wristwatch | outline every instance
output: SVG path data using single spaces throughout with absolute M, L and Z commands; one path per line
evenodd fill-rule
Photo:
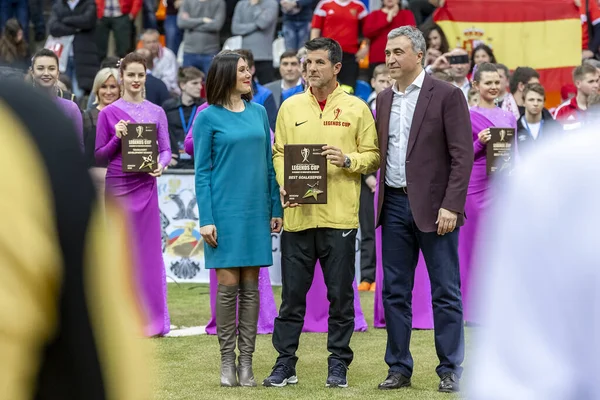
M 351 160 L 346 154 L 344 161 L 344 168 L 349 168 L 351 165 Z

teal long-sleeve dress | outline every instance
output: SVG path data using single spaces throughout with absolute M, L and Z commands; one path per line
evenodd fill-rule
M 217 247 L 213 248 L 204 242 L 205 267 L 209 269 L 258 266 L 269 266 L 273 264 L 270 225 L 271 218 L 282 217 L 282 211 L 272 158 L 271 140 L 268 119 L 265 109 L 260 104 L 245 102 L 245 109 L 241 112 L 232 112 L 221 106 L 212 105 L 198 114 L 193 130 L 195 165 L 195 183 L 200 222 L 200 226 L 215 225 L 217 232 Z

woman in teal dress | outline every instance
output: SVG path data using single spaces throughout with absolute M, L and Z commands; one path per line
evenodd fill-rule
M 196 191 L 200 222 L 200 230 L 204 243 L 206 269 L 216 269 L 218 281 L 216 312 L 217 333 L 221 354 L 221 386 L 257 386 L 252 371 L 252 357 L 255 347 L 259 306 L 258 276 L 260 268 L 272 265 L 271 232 L 280 232 L 282 225 L 282 210 L 272 162 L 270 131 L 266 111 L 262 106 L 251 102 L 252 78 L 245 60 L 237 52 L 225 51 L 215 57 L 208 73 L 206 84 L 208 108 L 198 115 L 193 129 Z M 239 366 L 235 363 L 236 329 L 238 333 Z M 236 305 L 239 310 L 239 319 L 236 327 Z

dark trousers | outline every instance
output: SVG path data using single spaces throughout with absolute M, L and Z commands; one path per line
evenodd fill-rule
M 274 80 L 274 70 L 272 61 L 255 61 L 255 67 L 256 71 L 254 76 L 258 81 L 261 85 L 266 85 Z
M 375 223 L 374 218 L 374 194 L 364 180 L 366 176 L 361 176 L 361 189 L 359 213 L 359 220 L 361 235 L 361 262 L 360 267 L 361 275 L 360 280 L 370 283 L 375 282 L 376 260 Z
M 306 296 L 312 284 L 316 261 L 320 261 L 327 290 L 327 298 L 330 303 L 329 312 L 327 349 L 331 353 L 329 358 L 340 360 L 348 366 L 353 358 L 350 342 L 354 329 L 354 296 L 353 283 L 355 275 L 355 251 L 356 229 L 344 230 L 325 228 L 320 228 L 294 232 L 283 232 L 281 239 L 282 304 L 274 324 L 273 345 L 280 355 L 276 361 L 295 368 L 297 360 L 296 352 L 298 348 L 300 335 L 302 331 L 306 309 Z
M 430 278 L 433 307 L 436 351 L 440 362 L 435 371 L 440 375 L 449 372 L 455 372 L 460 378 L 462 371 L 461 365 L 464 359 L 464 335 L 458 252 L 458 229 L 451 233 L 441 236 L 434 232 L 421 232 L 415 224 L 407 195 L 398 189 L 386 188 L 382 212 L 382 256 L 384 275 L 383 300 L 388 338 L 385 359 L 390 372 L 398 372 L 407 377 L 411 377 L 413 369 L 413 360 L 409 349 L 412 326 L 412 314 L 411 307 L 414 276 L 420 248 L 424 256 Z
M 115 43 L 117 56 L 122 58 L 130 52 L 132 48 L 132 37 L 133 25 L 128 15 L 124 15 L 120 17 L 104 17 L 98 20 L 96 28 L 97 45 L 101 61 L 106 57 L 108 49 L 109 37 L 111 31 L 114 32 Z

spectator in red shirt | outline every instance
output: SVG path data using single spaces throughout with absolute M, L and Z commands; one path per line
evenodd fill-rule
M 342 62 L 342 68 L 338 76 L 338 80 L 341 84 L 354 88 L 355 86 L 359 71 L 358 60 L 362 59 L 368 52 L 368 47 L 363 48 L 359 53 L 359 35 L 362 29 L 361 25 L 368 12 L 364 4 L 358 0 L 321 0 L 314 11 L 310 39 L 321 37 L 325 37 L 330 38 L 336 41 L 341 45 L 343 53 Z
M 385 63 L 385 48 L 387 41 L 387 36 L 390 31 L 395 28 L 406 25 L 416 26 L 414 15 L 412 12 L 401 8 L 400 0 L 383 0 L 381 9 L 372 11 L 365 19 L 363 26 L 363 35 L 370 40 L 369 57 L 369 61 L 370 75 L 373 75 L 374 68 Z
M 580 14 L 582 30 L 582 59 L 586 59 L 594 57 L 594 54 L 599 53 L 600 41 L 600 8 L 597 0 L 574 0 L 575 7 L 578 7 Z M 593 36 L 591 43 L 589 35 L 590 24 Z
M 583 121 L 583 115 L 587 107 L 588 97 L 598 93 L 599 85 L 599 75 L 597 70 L 593 65 L 585 64 L 576 67 L 573 73 L 573 80 L 577 90 L 577 95 L 567 102 L 560 105 L 555 112 L 554 118 L 563 124 L 563 129 L 568 130 L 575 129 L 579 127 Z

